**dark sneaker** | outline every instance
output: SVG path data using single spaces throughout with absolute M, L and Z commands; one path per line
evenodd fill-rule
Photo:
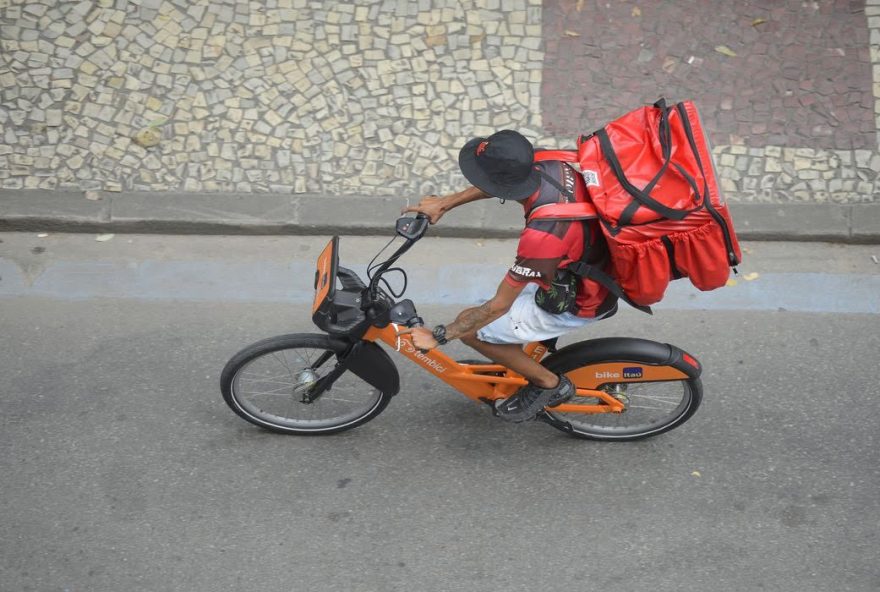
M 495 406 L 495 410 L 500 417 L 508 421 L 518 423 L 532 419 L 546 406 L 557 406 L 571 399 L 575 393 L 575 387 L 566 376 L 560 376 L 560 383 L 554 388 L 546 389 L 530 384 L 522 388 L 509 398 L 499 402 Z

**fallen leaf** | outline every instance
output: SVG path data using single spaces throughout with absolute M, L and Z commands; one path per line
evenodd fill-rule
M 691 476 L 697 477 L 701 477 L 702 476 L 700 471 L 694 470 L 696 471 L 692 471 Z
M 763 18 L 757 18 L 752 21 L 751 25 L 754 27 L 763 24 L 767 22 L 767 20 Z
M 633 17 L 637 17 L 641 16 L 641 9 L 638 7 L 634 7 L 631 13 Z
M 574 31 L 569 30 L 565 30 L 564 33 L 566 36 L 573 37 L 578 37 L 581 35 L 580 34 Z
M 96 236 L 95 240 L 98 242 L 106 242 L 114 238 L 115 234 L 109 233 L 111 234 L 101 234 Z
M 135 134 L 134 139 L 135 143 L 145 148 L 152 147 L 160 143 L 161 135 L 154 127 L 149 126 L 140 130 Z
M 732 287 L 737 285 L 738 283 L 738 281 L 732 278 L 727 280 L 726 285 L 728 287 Z
M 47 233 L 40 233 L 36 236 L 39 238 L 44 238 L 49 236 L 49 234 Z
M 760 277 L 759 273 L 755 272 L 754 272 L 743 275 L 743 279 L 747 281 L 752 281 L 757 279 Z
M 582 9 L 584 4 L 584 0 L 577 0 L 576 5 L 576 11 L 580 12 Z
M 728 47 L 724 45 L 720 45 L 715 47 L 715 51 L 729 57 L 737 57 L 737 53 Z
M 661 67 L 666 73 L 670 74 L 674 72 L 678 63 L 677 59 L 669 57 L 667 57 L 664 61 L 663 65 Z

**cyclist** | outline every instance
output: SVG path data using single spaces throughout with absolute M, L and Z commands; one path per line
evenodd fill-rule
M 544 407 L 561 404 L 574 396 L 575 388 L 567 377 L 555 374 L 525 354 L 522 344 L 551 339 L 616 312 L 617 298 L 600 284 L 585 278 L 576 278 L 576 299 L 562 313 L 550 312 L 537 304 L 536 293 L 541 289 L 544 301 L 553 293 L 548 291 L 556 278 L 564 277 L 564 267 L 578 260 L 600 265 L 607 259 L 605 243 L 596 220 L 580 221 L 536 220 L 527 223 L 520 236 L 515 262 L 501 282 L 494 297 L 480 306 L 463 310 L 451 324 L 403 330 L 401 334 L 411 333 L 414 345 L 426 351 L 457 338 L 492 360 L 524 376 L 530 383 L 507 399 L 497 403 L 495 409 L 499 416 L 509 421 L 519 422 L 534 418 Z M 570 165 L 557 161 L 534 162 L 534 147 L 523 135 L 511 130 L 502 130 L 486 138 L 475 138 L 466 143 L 459 153 L 460 168 L 472 187 L 444 196 L 429 196 L 403 211 L 423 213 L 434 225 L 449 209 L 491 197 L 521 202 L 527 219 L 530 211 L 543 205 L 585 199 L 586 191 L 583 179 Z

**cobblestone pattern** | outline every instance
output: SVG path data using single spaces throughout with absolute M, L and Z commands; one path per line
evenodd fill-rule
M 350 4 L 306 0 L 220 1 L 154 0 L 0 1 L 0 187 L 72 190 L 255 192 L 382 195 L 446 192 L 463 186 L 456 155 L 464 140 L 502 128 L 519 129 L 542 146 L 570 147 L 573 137 L 661 94 L 696 98 L 713 137 L 719 176 L 729 199 L 747 201 L 873 201 L 880 190 L 877 131 L 880 127 L 880 0 L 812 2 L 783 0 L 766 9 L 747 3 L 722 3 L 692 0 L 664 4 L 617 0 L 466 0 L 363 0 Z
M 878 132 L 877 144 L 880 150 L 880 0 L 867 0 L 865 10 L 867 17 L 869 32 L 869 49 L 872 63 L 873 75 L 873 90 L 875 118 L 875 125 Z
M 540 131 L 541 5 L 533 0 L 493 0 L 378 0 L 344 3 L 291 0 L 244 1 L 128 0 L 13 2 L 0 0 L 2 106 L 0 112 L 0 181 L 5 188 L 275 192 L 386 195 L 401 192 L 434 192 L 463 183 L 457 168 L 457 151 L 465 138 L 513 127 L 535 137 Z
M 773 3 L 688 1 L 666 3 L 547 0 L 544 4 L 545 58 L 543 101 L 545 129 L 559 136 L 564 130 L 590 131 L 615 118 L 632 106 L 653 102 L 658 96 L 695 99 L 705 126 L 716 147 L 714 151 L 721 185 L 730 199 L 741 201 L 784 202 L 793 201 L 872 202 L 880 191 L 880 156 L 877 152 L 880 105 L 880 0 L 811 2 L 788 0 Z
M 751 148 L 741 145 L 715 147 L 714 152 L 719 181 L 724 194 L 734 201 L 778 203 L 797 202 L 869 203 L 875 201 L 880 193 L 880 154 L 871 150 L 859 150 L 849 151 L 778 147 Z
M 621 106 L 647 104 L 662 96 L 694 99 L 699 105 L 708 131 L 718 144 L 744 144 L 752 147 L 789 146 L 829 149 L 874 149 L 877 145 L 869 36 L 864 1 L 828 0 L 821 2 L 782 0 L 775 2 L 721 2 L 701 0 L 662 2 L 588 0 L 581 6 L 568 0 L 546 0 L 544 9 L 546 52 L 543 88 L 544 123 L 549 132 L 596 127 L 620 114 Z

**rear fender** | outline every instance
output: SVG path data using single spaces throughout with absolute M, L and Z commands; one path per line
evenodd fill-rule
M 661 368 L 666 367 L 672 368 L 691 378 L 699 378 L 702 369 L 698 360 L 693 356 L 673 345 L 635 338 L 613 337 L 584 341 L 570 345 L 547 357 L 542 363 L 550 370 L 563 367 L 572 368 L 594 364 L 602 364 L 614 368 L 617 362 L 622 364 L 620 369 L 622 377 L 625 363 L 635 363 L 647 366 L 646 373 L 661 373 Z M 637 378 L 649 379 L 648 375 Z

